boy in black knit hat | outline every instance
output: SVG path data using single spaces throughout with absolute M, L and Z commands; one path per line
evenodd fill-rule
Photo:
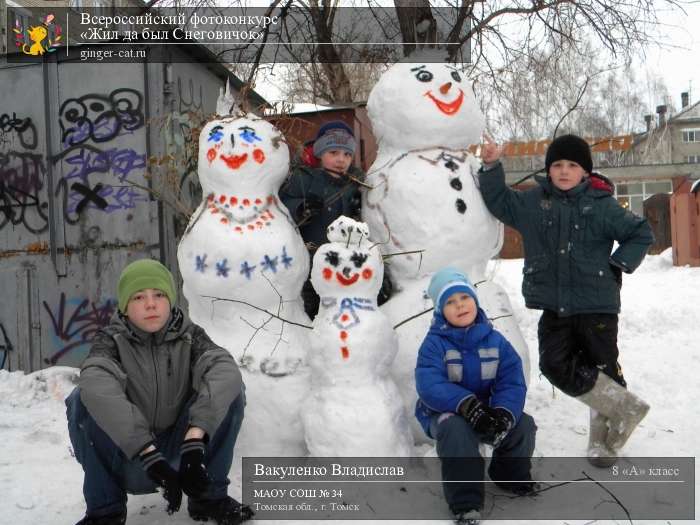
M 631 273 L 639 266 L 653 240 L 653 234 L 646 220 L 623 208 L 613 196 L 614 188 L 610 181 L 593 170 L 590 148 L 586 141 L 576 135 L 564 135 L 553 140 L 545 154 L 546 177 L 536 176 L 537 187 L 524 191 L 514 191 L 506 186 L 503 168 L 500 162 L 501 148 L 489 141 L 482 148 L 482 167 L 479 172 L 480 190 L 488 208 L 497 218 L 522 233 L 525 254 L 522 290 L 528 308 L 544 310 L 538 325 L 540 369 L 553 385 L 591 407 L 588 458 L 593 465 L 601 467 L 613 465 L 619 450 L 648 411 L 649 405 L 628 391 L 618 361 L 617 333 L 622 272 Z M 615 240 L 620 245 L 612 252 Z

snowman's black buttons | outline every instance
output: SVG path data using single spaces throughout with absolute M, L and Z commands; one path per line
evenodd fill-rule
M 467 206 L 465 202 L 460 198 L 458 199 L 457 199 L 455 203 L 457 210 L 460 214 L 464 214 L 466 212 Z
M 460 179 L 458 178 L 454 178 L 450 180 L 450 186 L 454 189 L 460 192 L 463 188 L 463 186 Z

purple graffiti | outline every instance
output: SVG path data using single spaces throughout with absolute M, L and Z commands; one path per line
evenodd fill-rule
M 145 169 L 146 165 L 146 155 L 137 152 L 129 148 L 114 148 L 102 151 L 92 147 L 79 147 L 74 149 L 63 158 L 64 162 L 71 166 L 71 170 L 63 177 L 67 179 L 81 179 L 83 183 L 87 182 L 89 175 L 93 173 L 106 173 L 111 172 L 118 176 L 119 182 L 123 182 L 133 171 Z
M 63 356 L 79 347 L 89 343 L 99 329 L 107 325 L 115 311 L 116 301 L 109 299 L 100 305 L 86 299 L 82 300 L 76 299 L 67 300 L 65 295 L 62 291 L 55 314 L 45 300 L 43 305 L 51 319 L 54 335 L 59 341 L 59 350 L 49 358 L 44 360 L 48 364 L 55 365 Z
M 141 202 L 149 202 L 149 196 L 132 187 L 124 186 L 118 186 L 102 185 L 98 183 L 93 190 L 97 199 L 91 198 L 86 201 L 86 194 L 80 189 L 77 191 L 71 191 L 68 196 L 66 212 L 79 215 L 86 209 L 100 210 L 107 214 L 121 210 L 133 209 Z M 76 189 L 74 184 L 71 189 Z

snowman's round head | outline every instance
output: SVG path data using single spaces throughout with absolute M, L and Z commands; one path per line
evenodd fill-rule
M 382 284 L 384 270 L 380 250 L 369 238 L 369 230 L 366 224 L 341 216 L 328 227 L 327 232 L 329 243 L 320 246 L 314 255 L 311 279 L 314 288 L 320 297 L 360 297 L 375 300 Z
M 199 145 L 198 170 L 201 185 L 205 194 L 215 193 L 230 194 L 241 193 L 264 194 L 277 190 L 287 174 L 289 163 L 289 153 L 288 148 L 280 131 L 267 121 L 253 115 L 246 115 L 242 117 L 233 116 L 214 119 L 207 123 L 201 131 Z
M 479 142 L 485 126 L 485 120 L 474 95 L 470 81 L 460 69 L 450 64 L 438 63 L 401 62 L 396 64 L 383 74 L 369 95 L 367 106 L 374 134 L 380 147 L 402 150 L 435 147 L 462 149 Z

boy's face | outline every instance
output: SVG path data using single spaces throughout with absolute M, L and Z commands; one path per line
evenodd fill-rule
M 325 169 L 340 173 L 345 174 L 351 165 L 353 156 L 347 151 L 343 149 L 332 149 L 326 151 L 322 154 L 320 159 L 322 167 Z M 332 172 L 331 175 L 335 175 Z
M 577 163 L 573 161 L 562 159 L 552 163 L 549 170 L 549 175 L 552 182 L 557 188 L 563 191 L 567 191 L 578 185 L 583 179 L 586 174 L 585 170 Z
M 443 309 L 443 315 L 450 324 L 457 327 L 467 327 L 473 323 L 477 315 L 477 306 L 475 300 L 468 294 L 464 292 L 456 292 L 448 298 Z
M 167 296 L 163 291 L 156 289 L 146 289 L 136 292 L 131 296 L 127 305 L 127 309 L 126 314 L 128 318 L 135 326 L 144 331 L 150 333 L 158 332 L 165 325 L 169 318 L 171 305 Z

